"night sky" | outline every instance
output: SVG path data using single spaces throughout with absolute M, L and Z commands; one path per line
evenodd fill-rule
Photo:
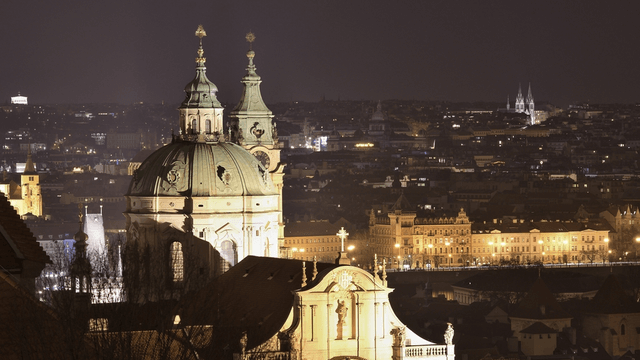
M 299 0 L 291 1 L 193 0 L 1 0 L 0 8 L 0 105 L 20 91 L 32 104 L 110 102 L 127 104 L 137 101 L 179 103 L 183 98 L 183 87 L 193 78 L 198 40 L 194 34 L 198 24 L 203 24 L 208 36 L 203 38 L 208 78 L 218 86 L 221 102 L 237 103 L 241 90 L 240 78 L 245 74 L 247 44 L 244 38 L 248 31 L 254 31 L 257 72 L 263 78 L 262 91 L 266 103 L 295 100 L 316 102 L 323 95 L 328 99 L 359 100 L 400 99 L 504 102 L 508 94 L 514 102 L 519 82 L 526 96 L 526 86 L 531 81 L 534 97 L 563 107 L 580 101 L 640 103 L 640 1 L 493 1 L 417 0 L 413 1 Z

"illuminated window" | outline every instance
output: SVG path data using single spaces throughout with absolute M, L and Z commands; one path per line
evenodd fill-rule
M 207 119 L 205 122 L 205 132 L 208 134 L 212 133 L 211 132 L 211 120 Z
M 183 261 L 183 254 L 182 245 L 179 241 L 174 241 L 171 245 L 171 266 L 173 281 L 178 282 L 183 281 L 184 274 Z
M 90 319 L 89 320 L 89 331 L 107 331 L 108 329 L 108 319 L 104 318 L 92 318 Z

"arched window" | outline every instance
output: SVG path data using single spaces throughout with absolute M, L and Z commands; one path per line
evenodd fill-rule
M 211 132 L 211 120 L 207 119 L 205 122 L 205 132 L 206 134 L 210 134 Z
M 220 248 L 220 253 L 221 261 L 220 268 L 222 272 L 228 271 L 230 267 L 235 265 L 237 262 L 237 258 L 236 247 L 233 241 L 229 240 L 226 240 L 221 243 Z
M 171 243 L 171 264 L 172 278 L 174 282 L 179 282 L 183 281 L 184 276 L 183 255 L 182 245 L 179 241 L 175 241 Z
M 620 326 L 620 333 L 621 335 L 625 335 L 625 330 L 626 332 L 625 326 L 626 325 L 622 324 Z
M 192 119 L 191 124 L 191 130 L 192 134 L 197 134 L 198 132 L 197 125 L 197 121 L 196 119 Z

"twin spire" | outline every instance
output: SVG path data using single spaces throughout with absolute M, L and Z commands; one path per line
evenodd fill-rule
M 203 37 L 208 36 L 202 25 L 199 25 L 194 35 L 199 38 L 199 46 L 197 52 L 197 56 L 195 60 L 196 64 L 196 76 L 190 83 L 186 85 L 185 90 L 186 97 L 182 104 L 181 108 L 213 108 L 211 107 L 223 108 L 217 97 L 218 87 L 207 78 L 205 65 L 206 59 L 203 48 Z M 246 55 L 249 60 L 249 64 L 247 68 L 247 73 L 243 79 L 244 81 L 248 80 L 259 81 L 260 77 L 255 72 L 256 68 L 252 61 L 256 53 L 252 50 L 252 44 L 255 40 L 255 36 L 251 31 L 245 37 L 249 45 L 249 50 Z

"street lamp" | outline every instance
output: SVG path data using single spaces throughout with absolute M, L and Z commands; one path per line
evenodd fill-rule
M 349 251 L 353 251 L 355 248 L 355 246 L 353 245 L 351 245 L 347 247 L 348 252 Z M 352 257 L 351 260 L 354 261 L 355 261 L 355 257 Z
M 396 242 L 395 247 L 397 250 L 397 260 L 398 264 L 397 269 L 399 272 L 400 268 L 400 257 L 399 253 L 400 253 L 399 247 L 400 249 L 400 245 L 401 244 L 397 243 Z

